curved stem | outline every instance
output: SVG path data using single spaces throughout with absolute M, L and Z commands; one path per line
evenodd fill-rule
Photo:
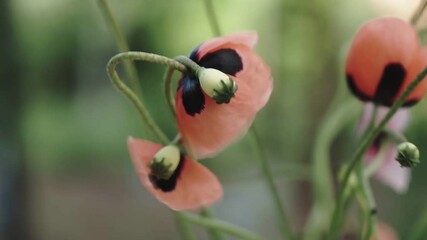
M 154 54 L 142 52 L 123 52 L 125 53 L 120 53 L 111 58 L 107 65 L 107 71 L 110 78 L 117 89 L 130 99 L 137 109 L 145 123 L 147 124 L 149 128 L 155 135 L 159 139 L 161 143 L 166 144 L 169 142 L 168 138 L 158 126 L 153 119 L 147 110 L 145 105 L 138 97 L 120 78 L 117 73 L 115 69 L 117 65 L 125 60 L 139 60 L 168 65 L 168 66 L 173 68 L 182 72 L 186 72 L 186 67 L 180 63 L 172 59 L 162 56 Z
M 186 56 L 181 55 L 176 57 L 173 59 L 185 66 L 193 73 L 197 75 L 197 73 L 200 69 L 201 67 L 196 63 L 192 60 Z
M 313 191 L 315 201 L 305 228 L 305 239 L 313 239 L 321 234 L 326 232 L 328 223 L 325 219 L 325 216 L 329 216 L 333 212 L 334 196 L 333 183 L 329 160 L 330 158 L 330 147 L 335 136 L 352 120 L 353 120 L 358 112 L 358 111 L 353 110 L 357 108 L 358 102 L 350 100 L 337 107 L 333 103 L 330 109 L 320 124 L 316 135 L 315 144 L 312 157 L 313 161 L 313 167 L 312 171 L 313 179 Z
M 209 21 L 209 23 L 214 35 L 217 36 L 221 35 L 221 31 L 219 25 L 214 8 L 212 1 L 213 0 L 204 0 L 206 11 Z
M 176 116 L 176 104 L 174 98 L 174 92 L 172 88 L 172 80 L 173 74 L 175 70 L 173 68 L 169 67 L 168 66 L 164 79 L 164 92 L 167 103 L 167 104 L 175 118 Z
M 224 239 L 220 233 L 215 229 L 212 228 L 208 230 L 208 233 L 210 237 L 210 239 L 215 240 L 224 240 Z M 200 215 L 204 217 L 205 218 L 210 219 L 214 219 L 213 215 L 209 208 L 205 207 L 202 207 L 200 210 Z
M 185 240 L 194 240 L 196 239 L 192 232 L 190 227 L 188 223 L 183 215 L 183 213 L 179 212 L 175 212 L 176 219 L 178 227 L 178 229 L 182 238 Z
M 366 230 L 365 234 L 359 236 L 361 239 L 370 240 L 372 235 L 375 231 L 376 221 L 376 205 L 374 197 L 372 191 L 365 173 L 364 172 L 363 165 L 362 161 L 359 161 L 356 167 L 359 189 L 363 197 L 360 201 L 362 201 L 361 204 L 365 203 L 366 206 L 362 208 L 366 217 L 366 227 L 361 228 Z
M 216 229 L 223 232 L 240 238 L 246 240 L 261 240 L 261 237 L 256 234 L 251 232 L 247 230 L 233 225 L 224 221 L 219 220 L 209 219 L 192 214 L 191 214 L 183 212 L 181 213 L 184 219 L 195 224 L 196 224 L 213 229 Z
M 364 172 L 364 176 L 368 179 L 377 171 L 384 161 L 387 153 L 394 144 L 390 141 L 386 141 L 381 144 L 379 152 L 377 153 L 375 157 L 368 166 L 365 167 Z
M 98 3 L 103 14 L 107 22 L 112 27 L 113 33 L 115 37 L 118 48 L 120 52 L 125 52 L 129 51 L 129 47 L 123 33 L 120 29 L 108 4 L 106 0 L 99 0 Z M 129 61 L 125 61 L 124 65 L 126 74 L 129 78 L 131 87 L 136 93 L 137 96 L 142 97 L 141 87 L 138 76 L 137 71 L 133 63 Z
M 267 183 L 275 204 L 280 223 L 280 228 L 285 238 L 290 239 L 295 239 L 293 231 L 291 227 L 290 223 L 287 218 L 285 209 L 281 203 L 281 201 L 277 187 L 274 181 L 274 178 L 265 152 L 262 146 L 261 141 L 253 124 L 250 129 L 258 152 L 259 156 L 258 158 L 261 166 L 262 172 Z
M 332 220 L 330 227 L 329 235 L 329 239 L 336 239 L 338 234 L 339 230 L 336 226 L 338 225 L 337 221 L 341 218 L 340 213 L 340 209 L 344 203 L 344 196 L 343 194 L 345 189 L 348 184 L 349 178 L 351 173 L 354 169 L 357 164 L 362 158 L 362 156 L 367 149 L 373 142 L 375 138 L 384 128 L 386 124 L 396 112 L 403 104 L 406 100 L 410 94 L 416 87 L 427 75 L 427 68 L 424 68 L 422 72 L 412 81 L 402 94 L 392 106 L 389 111 L 386 115 L 377 126 L 368 133 L 363 139 L 350 161 L 348 169 L 346 170 L 344 178 L 338 193 L 338 200 Z

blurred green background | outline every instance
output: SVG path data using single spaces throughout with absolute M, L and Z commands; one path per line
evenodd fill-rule
M 126 136 L 145 137 L 138 114 L 127 99 L 114 89 L 106 74 L 105 68 L 108 59 L 118 52 L 113 34 L 105 20 L 96 1 L 70 0 L 1 0 L 0 6 L 0 239 L 179 239 L 172 213 L 140 186 L 127 152 Z M 319 123 L 340 83 L 344 82 L 342 67 L 346 50 L 353 34 L 363 22 L 376 16 L 393 15 L 408 18 L 419 1 L 383 1 L 379 0 L 347 1 L 315 0 L 311 1 L 289 0 L 285 1 L 275 0 L 216 0 L 214 4 L 223 33 L 228 33 L 251 29 L 258 30 L 259 36 L 257 51 L 271 67 L 275 86 L 270 102 L 258 115 L 255 123 L 260 133 L 274 169 L 284 204 L 291 214 L 292 223 L 300 230 L 311 203 L 310 180 L 310 164 L 314 137 Z M 108 0 L 110 6 L 129 42 L 131 50 L 151 52 L 171 57 L 188 53 L 197 45 L 213 36 L 202 0 L 123 0 Z M 213 206 L 214 213 L 219 218 L 252 230 L 269 239 L 276 239 L 280 234 L 275 222 L 275 211 L 268 192 L 261 177 L 251 136 L 247 136 L 215 158 L 202 161 L 216 173 L 225 188 L 224 199 Z M 427 129 L 427 104 L 425 100 L 413 108 L 414 114 L 406 136 L 420 147 L 423 163 L 414 170 L 409 190 L 405 195 L 399 195 L 373 180 L 375 194 L 379 207 L 379 217 L 398 231 L 403 240 L 427 201 L 426 175 Z M 145 100 L 156 120 L 171 138 L 177 130 L 172 116 L 168 111 L 161 86 L 164 67 L 147 63 L 137 63 Z M 335 159 L 345 158 L 354 150 L 351 145 L 357 119 L 344 131 L 333 146 Z M 205 232 L 195 226 L 200 239 L 205 239 Z M 346 92 L 346 98 L 353 98 Z

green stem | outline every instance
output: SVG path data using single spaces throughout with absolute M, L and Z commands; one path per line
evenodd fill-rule
M 212 1 L 213 0 L 205 0 L 204 3 L 210 26 L 212 30 L 214 35 L 217 36 L 221 35 L 221 32 L 214 8 Z
M 390 141 L 386 141 L 381 144 L 379 152 L 377 153 L 375 157 L 368 166 L 365 167 L 364 172 L 364 176 L 369 179 L 379 168 L 381 166 L 385 159 L 386 155 L 392 146 L 393 143 Z
M 351 100 L 341 104 L 337 108 L 334 103 L 318 127 L 318 133 L 316 134 L 315 145 L 312 156 L 313 162 L 312 174 L 313 176 L 313 191 L 315 201 L 305 228 L 305 239 L 313 239 L 326 232 L 328 223 L 325 219 L 325 216 L 330 216 L 333 211 L 334 197 L 333 188 L 334 184 L 333 183 L 329 160 L 330 158 L 330 147 L 334 138 L 341 130 L 349 122 L 355 118 L 357 113 L 354 109 L 358 107 L 358 102 Z
M 334 214 L 331 222 L 329 234 L 329 239 L 336 239 L 340 229 L 336 228 L 337 224 L 338 226 L 337 220 L 341 218 L 340 213 L 340 208 L 342 208 L 343 202 L 345 200 L 343 194 L 348 182 L 351 173 L 354 169 L 357 164 L 362 158 L 363 155 L 367 149 L 373 142 L 376 137 L 384 128 L 386 124 L 396 112 L 404 103 L 410 94 L 416 87 L 424 78 L 427 74 L 427 68 L 425 68 L 409 85 L 402 94 L 392 106 L 389 111 L 386 115 L 377 126 L 368 133 L 363 139 L 350 161 L 350 164 L 344 176 L 344 178 L 338 193 L 338 202 L 336 206 Z
M 424 0 L 424 1 L 420 3 L 419 7 L 418 7 L 410 21 L 413 26 L 415 26 L 418 22 L 424 11 L 427 6 L 427 0 Z
M 169 142 L 167 137 L 159 127 L 153 119 L 149 113 L 145 105 L 138 97 L 120 78 L 117 73 L 115 69 L 117 65 L 125 60 L 130 60 L 132 61 L 139 60 L 151 62 L 159 64 L 164 64 L 179 71 L 184 72 L 186 71 L 186 67 L 178 62 L 172 59 L 162 56 L 154 54 L 142 52 L 123 52 L 125 53 L 120 53 L 111 58 L 107 65 L 107 71 L 110 78 L 117 89 L 130 99 L 137 109 L 140 114 L 142 118 L 149 128 L 155 135 L 159 139 L 161 143 L 166 144 Z
M 196 239 L 191 230 L 190 226 L 183 215 L 183 213 L 181 212 L 175 212 L 176 222 L 177 220 L 178 229 L 183 240 L 194 240 Z
M 98 3 L 103 14 L 108 24 L 112 27 L 113 33 L 115 37 L 118 48 L 120 52 L 125 52 L 129 51 L 129 47 L 123 33 L 120 29 L 108 4 L 106 0 L 98 0 Z M 141 87 L 138 76 L 137 71 L 134 65 L 131 61 L 125 61 L 124 65 L 126 74 L 129 78 L 131 87 L 136 93 L 137 96 L 142 97 Z
M 412 230 L 410 232 L 408 240 L 418 240 L 427 239 L 427 205 L 424 209 L 422 214 L 417 221 L 413 226 Z
M 280 196 L 276 186 L 269 162 L 256 130 L 253 124 L 251 128 L 250 128 L 259 156 L 258 158 L 261 166 L 262 172 L 267 183 L 275 204 L 280 223 L 280 228 L 285 238 L 290 239 L 295 239 L 295 237 L 292 229 L 290 223 L 287 218 L 285 209 L 281 203 Z
M 173 74 L 175 70 L 173 69 L 174 68 L 168 67 L 164 78 L 164 92 L 167 103 L 170 110 L 174 116 L 175 118 L 176 116 L 176 108 L 175 97 L 174 92 L 172 88 L 172 80 Z
M 210 239 L 215 240 L 224 240 L 224 239 L 221 234 L 216 230 L 218 229 L 211 228 L 207 230 L 210 237 Z M 205 218 L 210 219 L 214 219 L 213 216 L 212 212 L 208 208 L 204 207 L 202 207 L 200 211 L 200 215 L 204 217 Z
M 197 75 L 197 73 L 201 68 L 198 64 L 186 56 L 182 56 L 182 55 L 174 58 L 174 60 L 178 62 L 187 67 L 187 69 L 191 71 L 192 73 Z
M 361 200 L 365 203 L 366 207 L 362 208 L 366 217 L 366 231 L 364 235 L 360 235 L 361 239 L 370 240 L 372 234 L 375 230 L 376 222 L 376 205 L 375 201 L 368 179 L 365 174 L 363 168 L 363 162 L 359 160 L 356 167 L 358 180 L 358 185 L 363 197 Z
M 181 215 L 182 213 L 183 218 L 189 222 L 196 224 L 213 229 L 216 229 L 220 231 L 240 238 L 246 240 L 261 240 L 261 237 L 254 233 L 242 228 L 233 225 L 224 221 L 212 219 L 210 219 L 192 214 L 182 212 Z

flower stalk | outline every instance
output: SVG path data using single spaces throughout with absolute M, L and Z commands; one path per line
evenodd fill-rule
M 357 165 L 361 160 L 363 155 L 367 149 L 373 142 L 375 138 L 384 128 L 387 123 L 391 118 L 404 103 L 413 90 L 418 86 L 427 75 L 427 68 L 424 68 L 421 72 L 409 85 L 402 94 L 392 106 L 389 111 L 384 117 L 378 125 L 366 134 L 361 143 L 358 147 L 353 156 L 349 162 L 349 166 L 346 171 L 338 193 L 338 199 L 332 219 L 330 226 L 329 237 L 328 239 L 336 239 L 339 232 L 339 219 L 341 219 L 343 205 L 345 201 L 345 197 L 344 193 L 348 183 L 351 174 L 354 170 Z

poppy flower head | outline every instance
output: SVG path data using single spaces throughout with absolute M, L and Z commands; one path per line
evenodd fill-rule
M 413 80 L 427 65 L 427 50 L 422 49 L 415 29 L 408 23 L 400 19 L 392 17 L 383 17 L 367 22 L 359 29 L 354 38 L 349 51 L 346 63 L 346 73 L 348 85 L 353 94 L 363 101 L 369 101 L 386 106 L 391 106 Z M 424 81 L 410 94 L 403 106 L 410 106 L 416 103 L 423 97 L 427 90 L 427 82 Z
M 159 201 L 165 204 L 174 210 L 183 210 L 196 209 L 203 206 L 209 205 L 220 199 L 223 195 L 223 191 L 221 185 L 215 175 L 202 165 L 197 162 L 190 159 L 184 155 L 174 146 L 169 146 L 163 147 L 162 145 L 139 139 L 128 137 L 128 143 L 129 151 L 137 173 L 143 186 L 149 190 Z
M 207 70 L 221 72 L 228 77 L 218 77 L 221 81 L 214 83 L 205 84 L 206 82 L 201 83 L 202 72 L 197 76 L 193 74 L 184 74 L 179 83 L 176 101 L 177 122 L 186 149 L 195 157 L 202 158 L 214 155 L 244 134 L 252 122 L 256 114 L 267 102 L 272 90 L 272 80 L 270 71 L 260 56 L 254 52 L 253 48 L 257 41 L 257 32 L 250 31 L 218 37 L 207 41 L 193 50 L 189 58 Z M 215 92 L 213 89 L 224 89 L 225 95 L 229 97 L 224 99 L 213 97 Z M 209 77 L 213 76 L 217 77 L 216 73 L 209 73 Z

